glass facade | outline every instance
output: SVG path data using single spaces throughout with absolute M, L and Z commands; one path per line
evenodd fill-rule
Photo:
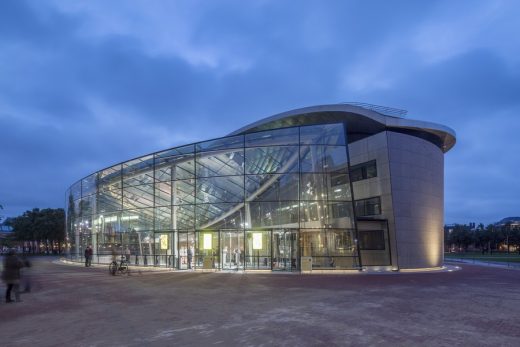
M 338 123 L 292 127 L 221 138 L 166 150 L 122 163 L 95 173 L 73 184 L 67 192 L 67 230 L 71 258 L 81 260 L 86 246 L 92 245 L 94 252 L 93 262 L 110 263 L 112 253 L 129 254 L 131 265 L 162 266 L 180 269 L 194 269 L 300 271 L 300 257 L 313 257 L 313 267 L 323 269 L 351 269 L 360 267 L 350 178 L 345 124 Z

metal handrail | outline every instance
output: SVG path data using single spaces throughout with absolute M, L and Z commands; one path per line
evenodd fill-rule
M 406 110 L 394 108 L 383 106 L 366 103 L 356 102 L 343 102 L 340 104 L 346 104 L 356 106 L 375 111 L 382 114 L 395 117 L 404 117 L 407 115 L 408 111 Z

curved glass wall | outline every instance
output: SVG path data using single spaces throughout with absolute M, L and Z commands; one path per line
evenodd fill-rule
M 92 245 L 94 252 L 94 262 L 109 263 L 113 253 L 128 255 L 131 264 L 170 267 L 181 269 L 199 268 L 226 269 L 258 269 L 292 271 L 301 269 L 300 258 L 312 257 L 313 268 L 334 269 L 351 269 L 359 266 L 356 242 L 346 136 L 343 123 L 284 128 L 216 139 L 171 149 L 134 159 L 97 172 L 73 184 L 67 192 L 67 226 L 71 258 L 81 260 L 86 246 Z

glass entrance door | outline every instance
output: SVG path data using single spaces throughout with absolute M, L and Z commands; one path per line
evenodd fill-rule
M 178 252 L 179 256 L 178 261 L 177 268 L 184 270 L 193 268 L 194 257 L 195 251 L 195 232 L 178 232 Z
M 220 230 L 220 244 L 222 264 L 222 270 L 244 270 L 244 234 L 242 230 Z
M 245 255 L 245 266 L 247 270 L 270 270 L 272 262 L 271 259 L 271 231 L 261 230 L 247 230 L 246 233 L 245 248 L 246 246 Z
M 172 267 L 173 257 L 173 232 L 167 233 L 154 233 L 154 265 L 164 267 Z
M 273 230 L 272 237 L 272 269 L 276 271 L 298 271 L 300 266 L 299 265 L 298 242 L 298 233 L 296 230 L 286 229 L 282 229 L 278 230 Z

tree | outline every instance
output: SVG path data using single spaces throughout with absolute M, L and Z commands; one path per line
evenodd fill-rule
M 476 230 L 475 235 L 475 246 L 479 248 L 483 254 L 484 253 L 488 251 L 489 251 L 489 244 L 491 239 L 490 236 L 489 232 L 485 229 L 483 225 L 481 229 L 479 224 L 479 228 Z
M 489 238 L 489 247 L 491 254 L 494 248 L 496 250 L 498 249 L 498 245 L 505 240 L 505 238 L 500 228 L 495 227 L 495 225 L 491 224 L 489 224 L 486 228 L 486 232 Z
M 510 236 L 510 241 L 509 239 L 510 244 L 514 246 L 517 250 L 520 255 L 520 228 L 519 226 L 515 226 L 512 230 Z
M 501 228 L 503 235 L 504 235 L 508 254 L 510 253 L 510 238 L 512 231 L 512 223 L 511 221 L 507 221 L 505 225 Z
M 22 241 L 31 241 L 31 244 L 40 244 L 40 247 L 37 247 L 37 251 L 41 250 L 41 244 L 49 252 L 49 247 L 53 250 L 53 245 L 57 245 L 59 252 L 61 252 L 61 247 L 65 237 L 65 214 L 63 209 L 51 209 L 49 208 L 40 210 L 36 208 L 30 211 L 26 211 L 23 215 L 12 219 L 11 223 L 16 239 Z
M 462 225 L 456 224 L 453 230 L 449 235 L 448 240 L 449 244 L 455 244 L 459 250 L 462 248 L 466 251 L 471 244 L 474 243 L 474 236 L 467 225 Z

